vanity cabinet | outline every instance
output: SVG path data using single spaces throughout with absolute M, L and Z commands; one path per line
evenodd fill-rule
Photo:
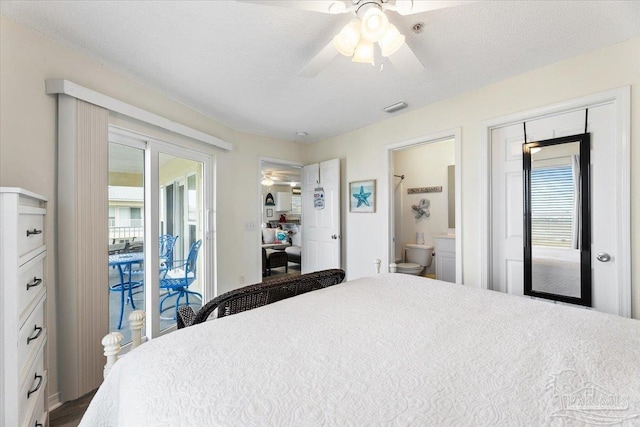
M 436 278 L 443 281 L 455 283 L 456 281 L 456 268 L 455 237 L 451 236 L 442 236 L 434 238 L 435 246 Z
M 44 242 L 44 222 L 46 198 L 22 189 L 0 187 L 0 297 L 0 386 L 3 392 L 0 402 L 0 426 L 43 426 L 47 424 L 47 373 L 45 348 L 47 339 L 46 314 L 47 281 L 45 276 L 47 251 Z
M 279 212 L 287 212 L 291 211 L 292 207 L 292 192 L 276 192 L 276 206 L 275 210 Z

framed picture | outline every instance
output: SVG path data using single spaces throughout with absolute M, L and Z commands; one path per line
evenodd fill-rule
M 267 209 L 266 210 L 266 217 L 270 218 L 273 217 L 273 209 L 269 208 Z
M 273 195 L 270 193 L 269 192 L 266 196 L 265 201 L 265 205 L 268 206 L 275 206 L 275 201 Z
M 364 181 L 355 181 L 350 183 L 349 186 L 350 212 L 365 213 L 375 213 L 376 191 L 376 180 L 366 180 Z

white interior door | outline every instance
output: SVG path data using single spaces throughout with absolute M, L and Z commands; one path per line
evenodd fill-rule
M 492 263 L 492 289 L 517 295 L 523 295 L 524 290 L 523 243 L 523 193 L 522 160 L 523 126 L 519 124 L 492 130 L 491 140 L 492 188 L 492 246 L 493 250 Z
M 340 159 L 333 159 L 321 163 L 304 166 L 302 174 L 302 208 L 303 212 L 302 237 L 302 274 L 332 268 L 340 268 Z M 314 206 L 314 194 L 321 194 L 323 191 L 324 207 L 320 209 Z
M 621 281 L 616 263 L 627 254 L 616 254 L 616 248 L 620 247 L 618 240 L 622 238 L 619 226 L 616 222 L 617 197 L 621 195 L 617 178 L 620 172 L 617 168 L 616 158 L 619 145 L 615 143 L 615 104 L 607 103 L 588 108 L 588 130 L 591 134 L 591 205 L 592 243 L 591 252 L 593 309 L 614 314 L 622 314 L 624 310 L 621 306 Z M 523 207 L 522 144 L 525 140 L 522 122 L 514 125 L 491 129 L 491 180 L 492 202 L 491 214 L 492 238 L 492 264 L 491 285 L 492 289 L 522 296 L 524 284 L 523 253 Z M 583 133 L 585 125 L 585 109 L 527 121 L 527 142 L 536 141 Z M 598 253 L 607 253 L 612 258 L 607 263 L 597 260 Z

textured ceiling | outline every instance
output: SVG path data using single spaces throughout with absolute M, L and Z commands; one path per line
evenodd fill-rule
M 552 63 L 640 35 L 640 1 L 484 1 L 403 17 L 388 11 L 389 18 L 407 38 L 407 42 L 425 66 L 425 71 L 413 76 L 402 76 L 387 62 L 383 68 L 354 63 L 339 55 L 315 78 L 303 78 L 296 75 L 351 17 L 347 15 L 332 15 L 226 0 L 200 1 L 0 1 L 0 13 L 135 79 L 236 129 L 283 139 L 312 142 L 355 129 L 390 117 L 381 109 L 402 99 L 413 109 Z M 422 34 L 413 34 L 409 29 L 417 22 L 425 22 Z M 306 137 L 295 136 L 298 131 L 308 132 Z

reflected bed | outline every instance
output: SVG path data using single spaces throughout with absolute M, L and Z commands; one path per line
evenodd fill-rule
M 579 298 L 581 294 L 581 277 L 580 250 L 576 249 L 557 248 L 537 246 L 532 246 L 532 286 L 535 291 Z

